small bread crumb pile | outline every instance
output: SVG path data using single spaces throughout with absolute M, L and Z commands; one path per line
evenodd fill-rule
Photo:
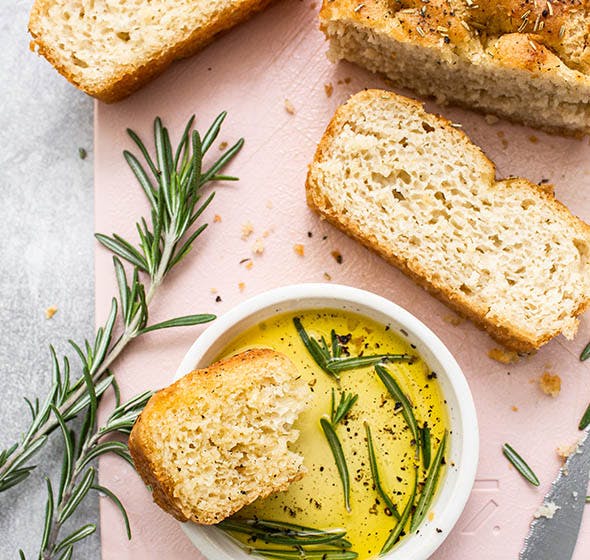
M 554 398 L 558 396 L 560 392 L 561 388 L 561 380 L 560 376 L 556 374 L 552 374 L 546 371 L 541 376 L 539 379 L 539 384 L 540 388 L 545 394 Z
M 509 350 L 498 348 L 493 348 L 488 351 L 488 357 L 494 360 L 503 364 L 511 364 L 519 362 L 519 356 L 517 352 Z

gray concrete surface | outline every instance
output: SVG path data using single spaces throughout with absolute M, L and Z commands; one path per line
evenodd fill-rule
M 93 276 L 92 101 L 67 83 L 47 62 L 29 51 L 27 29 L 28 12 L 33 0 L 0 0 L 0 7 L 0 140 L 0 450 L 18 438 L 28 421 L 24 396 L 43 396 L 49 386 L 50 375 L 48 346 L 51 342 L 62 352 L 67 350 L 66 342 L 69 337 L 79 341 L 93 333 Z M 23 548 L 29 558 L 37 558 L 46 498 L 43 479 L 45 475 L 56 477 L 61 458 L 60 442 L 56 437 L 38 457 L 39 467 L 25 483 L 0 495 L 0 559 L 18 558 L 18 549 Z M 92 560 L 100 558 L 98 534 L 78 546 L 74 557 Z M 97 522 L 97 499 L 92 496 L 73 522 Z M 45 319 L 44 310 L 52 304 L 59 308 L 52 320 Z M 85 160 L 80 159 L 78 151 L 81 146 L 89 153 Z

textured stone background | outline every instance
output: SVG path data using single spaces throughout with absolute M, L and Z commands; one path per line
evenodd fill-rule
M 3 39 L 0 57 L 0 350 L 0 448 L 7 446 L 17 438 L 26 425 L 28 412 L 22 397 L 44 396 L 49 386 L 49 344 L 53 343 L 60 352 L 67 351 L 67 338 L 79 340 L 92 335 L 94 318 L 93 253 L 92 124 L 93 106 L 91 100 L 71 86 L 51 68 L 47 62 L 29 51 L 27 28 L 28 12 L 33 0 L 1 0 L 0 5 L 0 35 Z M 24 548 L 28 558 L 37 558 L 46 497 L 43 479 L 45 475 L 56 477 L 61 459 L 61 447 L 57 437 L 52 441 L 38 457 L 38 468 L 28 481 L 0 496 L 0 559 L 17 558 L 19 548 Z M 94 535 L 78 547 L 75 557 L 89 559 L 99 558 L 98 536 Z M 97 500 L 92 497 L 76 519 L 97 521 Z M 53 304 L 60 310 L 48 321 L 43 311 Z M 79 158 L 78 147 L 86 148 L 88 155 L 85 161 Z

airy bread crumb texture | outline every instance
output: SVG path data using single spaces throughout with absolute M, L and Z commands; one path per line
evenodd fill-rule
M 33 38 L 31 47 L 47 58 L 59 72 L 80 89 L 106 102 L 117 101 L 127 96 L 153 77 L 159 74 L 174 60 L 191 55 L 211 41 L 217 34 L 235 25 L 269 4 L 271 0 L 153 0 L 35 0 L 29 20 L 29 31 Z
M 300 478 L 305 471 L 303 457 L 289 450 L 289 445 L 297 439 L 299 433 L 291 427 L 304 407 L 308 392 L 295 367 L 286 356 L 266 348 L 247 351 L 217 363 L 206 369 L 193 371 L 169 387 L 158 392 L 151 398 L 132 431 L 129 446 L 137 469 L 146 484 L 152 488 L 154 501 L 181 521 L 191 520 L 201 524 L 216 524 L 256 499 L 287 488 L 291 482 Z
M 575 217 L 551 195 L 527 180 L 518 178 L 496 181 L 494 166 L 466 135 L 442 118 L 425 112 L 421 104 L 387 91 L 371 90 L 355 95 L 338 110 L 319 145 L 307 179 L 308 204 L 324 217 L 393 263 L 458 311 L 476 321 L 501 343 L 516 351 L 530 352 L 560 333 L 572 338 L 577 328 L 577 316 L 590 304 L 590 227 Z
M 397 86 L 410 88 L 422 95 L 436 97 L 439 102 L 453 102 L 554 132 L 581 134 L 590 132 L 590 23 L 586 3 L 579 0 L 568 2 L 515 0 L 377 0 L 324 0 L 320 15 L 321 27 L 330 41 L 329 57 L 334 61 L 344 59 L 385 75 Z

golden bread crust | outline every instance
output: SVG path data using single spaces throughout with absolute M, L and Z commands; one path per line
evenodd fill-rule
M 97 85 L 86 83 L 75 76 L 64 62 L 57 49 L 46 41 L 41 32 L 41 21 L 48 7 L 52 4 L 54 0 L 35 0 L 30 16 L 28 29 L 32 37 L 30 45 L 31 49 L 44 57 L 71 83 L 88 94 L 106 103 L 113 103 L 124 99 L 166 70 L 174 61 L 191 56 L 204 48 L 219 34 L 246 20 L 269 5 L 274 0 L 250 0 L 239 2 L 237 6 L 230 4 L 205 26 L 193 30 L 189 37 L 161 50 L 156 56 L 135 66 L 126 68 L 103 83 Z
M 421 95 L 433 95 L 440 102 L 450 102 L 540 128 L 549 132 L 578 136 L 590 133 L 590 18 L 587 0 L 560 0 L 532 2 L 527 0 L 430 0 L 426 2 L 419 0 L 324 0 L 320 14 L 320 27 L 332 43 L 330 54 L 331 59 L 345 59 L 365 66 L 375 72 L 384 73 L 396 86 L 412 88 Z M 407 65 L 417 64 L 429 58 L 432 64 L 424 71 L 407 72 Z M 445 88 L 445 82 L 462 83 L 463 88 Z M 534 96 L 539 98 L 534 109 L 529 101 Z M 409 56 L 410 62 L 395 61 Z M 512 87 L 514 81 L 520 83 L 520 89 Z M 374 51 L 382 53 L 380 60 Z M 531 95 L 527 100 L 527 88 Z
M 241 500 L 234 500 L 231 504 L 231 510 L 221 515 L 215 512 L 202 510 L 189 514 L 182 508 L 174 494 L 174 482 L 160 463 L 156 460 L 157 456 L 153 435 L 164 414 L 172 408 L 188 407 L 193 401 L 193 396 L 196 391 L 206 394 L 211 394 L 211 398 L 219 398 L 214 392 L 222 390 L 223 385 L 243 384 L 243 366 L 256 366 L 257 363 L 274 361 L 281 367 L 293 369 L 293 365 L 287 357 L 271 349 L 253 349 L 217 362 L 207 368 L 192 371 L 169 386 L 155 393 L 148 402 L 135 424 L 129 438 L 129 449 L 137 471 L 147 486 L 151 488 L 154 502 L 160 507 L 181 522 L 191 521 L 206 525 L 218 523 L 224 518 L 236 512 L 256 499 L 265 497 L 275 492 L 286 490 L 291 483 L 304 475 L 305 470 L 301 469 L 282 485 L 271 481 L 255 495 L 242 496 Z

